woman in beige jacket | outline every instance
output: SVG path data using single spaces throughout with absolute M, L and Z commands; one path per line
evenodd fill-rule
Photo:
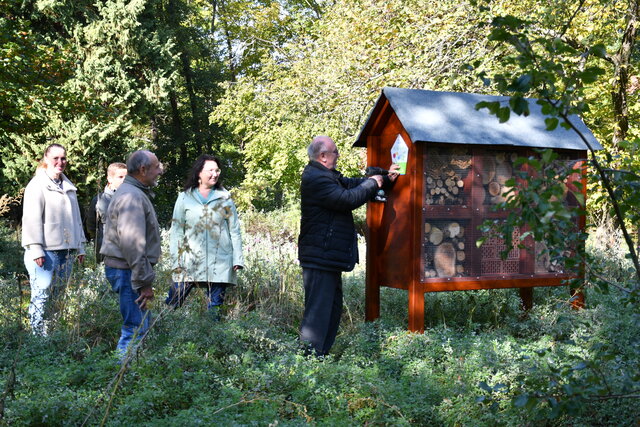
M 64 147 L 58 144 L 51 144 L 46 149 L 42 160 L 34 176 L 25 189 L 23 203 L 22 230 L 22 245 L 25 249 L 24 261 L 30 278 L 31 296 L 29 312 L 32 329 L 35 334 L 46 334 L 46 322 L 55 311 L 56 301 L 64 289 L 72 271 L 73 260 L 77 257 L 80 263 L 84 260 L 84 246 L 85 238 L 76 193 L 77 189 L 63 173 L 67 165 L 66 151 Z

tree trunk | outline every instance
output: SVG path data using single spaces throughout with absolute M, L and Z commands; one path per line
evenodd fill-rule
M 227 65 L 229 73 L 228 81 L 232 82 L 236 82 L 236 72 L 234 64 L 232 34 L 225 22 L 225 20 L 221 20 L 222 30 L 225 35 L 225 39 L 227 54 Z M 223 13 L 226 6 L 224 1 L 221 0 L 218 5 L 219 10 Z
M 196 144 L 196 152 L 201 154 L 203 146 L 203 140 L 202 142 L 203 135 L 201 127 L 200 112 L 198 109 L 197 99 L 193 84 L 192 75 L 192 71 L 189 56 L 184 50 L 180 55 L 185 83 L 185 88 L 188 94 L 192 118 L 192 131 Z
M 211 27 L 210 31 L 212 39 L 213 39 L 215 33 L 216 27 L 215 28 L 216 23 L 217 7 L 217 0 L 212 0 L 211 3 L 212 12 L 211 23 Z
M 180 162 L 187 162 L 187 151 L 185 142 L 183 126 L 178 107 L 177 97 L 175 92 L 171 91 L 170 96 L 169 94 L 171 109 L 172 117 L 172 139 L 178 147 L 180 151 Z M 176 161 L 175 156 L 172 161 L 174 166 L 176 165 Z
M 621 45 L 616 54 L 611 57 L 614 65 L 614 76 L 612 92 L 612 97 L 614 109 L 615 125 L 613 139 L 612 141 L 615 147 L 626 138 L 629 126 L 628 117 L 628 100 L 627 91 L 629 79 L 629 69 L 633 52 L 633 48 L 637 37 L 637 32 L 640 10 L 640 0 L 631 0 L 630 5 L 629 12 L 627 16 L 627 24 L 623 36 Z

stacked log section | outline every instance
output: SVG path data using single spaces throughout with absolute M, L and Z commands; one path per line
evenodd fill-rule
M 535 244 L 535 272 L 539 274 L 540 273 L 564 273 L 564 265 L 560 260 L 551 258 L 547 245 L 543 242 L 538 242 L 538 240 Z M 571 254 L 567 251 L 565 255 L 569 256 Z
M 555 178 L 559 181 L 562 177 L 567 176 L 560 184 L 562 191 L 561 195 L 559 197 L 554 195 L 550 197 L 549 201 L 559 201 L 565 203 L 569 202 L 569 192 L 580 192 L 575 184 L 580 182 L 581 178 L 580 173 L 573 173 L 566 176 L 568 172 L 576 170 L 576 161 L 572 160 L 558 160 L 555 168 L 558 172 Z M 573 204 L 579 204 L 573 196 L 570 203 Z
M 514 195 L 511 187 L 506 185 L 509 180 L 514 177 L 513 170 L 513 165 L 517 157 L 517 153 L 497 152 L 489 153 L 482 160 L 481 176 L 485 200 L 485 204 L 497 204 L 505 202 Z
M 465 250 L 465 228 L 457 221 L 440 221 L 436 223 L 425 222 L 424 228 L 425 248 L 425 278 L 465 276 L 465 262 L 467 258 Z
M 450 242 L 446 242 L 437 246 L 434 255 L 434 266 L 438 277 L 453 277 L 456 273 L 456 263 L 455 250 L 453 246 Z
M 428 205 L 463 205 L 467 203 L 466 199 L 464 178 L 467 176 L 471 168 L 472 160 L 472 156 L 458 149 L 447 150 L 447 154 L 443 154 L 437 149 L 430 149 L 425 158 L 425 180 L 426 198 L 425 203 Z

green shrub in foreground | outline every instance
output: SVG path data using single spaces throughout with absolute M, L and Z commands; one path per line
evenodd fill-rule
M 578 312 L 567 308 L 567 288 L 537 288 L 534 293 L 534 308 L 526 314 L 520 310 L 517 290 L 436 293 L 426 295 L 427 331 L 423 334 L 407 333 L 407 292 L 383 288 L 380 320 L 364 324 L 364 265 L 344 276 L 345 307 L 342 325 L 332 355 L 322 361 L 302 356 L 297 345 L 297 330 L 302 311 L 301 282 L 295 261 L 295 246 L 264 233 L 258 237 L 245 232 L 249 268 L 237 287 L 229 290 L 222 323 L 213 323 L 207 318 L 203 293 L 196 290 L 182 309 L 166 312 L 162 303 L 170 275 L 161 262 L 155 310 L 157 320 L 141 351 L 121 377 L 113 353 L 120 325 L 117 301 L 104 282 L 103 272 L 90 266 L 77 269 L 65 301 L 65 308 L 51 336 L 37 339 L 26 332 L 24 320 L 25 299 L 16 292 L 16 281 L 0 280 L 0 332 L 3 344 L 0 354 L 0 390 L 12 389 L 4 398 L 4 423 L 18 425 L 96 425 L 104 418 L 107 425 L 280 425 L 497 425 L 636 425 L 640 411 L 632 399 L 595 399 L 587 394 L 569 416 L 543 400 L 545 393 L 566 393 L 562 388 L 568 384 L 588 393 L 589 367 L 578 369 L 569 374 L 562 371 L 566 365 L 580 367 L 580 361 L 593 361 L 607 376 L 613 393 L 634 382 L 627 376 L 640 366 L 638 314 L 621 304 L 619 296 L 587 288 L 588 307 Z M 616 359 L 600 359 L 604 345 Z M 522 396 L 537 396 L 533 407 Z

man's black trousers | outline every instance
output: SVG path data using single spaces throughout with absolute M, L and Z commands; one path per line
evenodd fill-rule
M 305 294 L 305 307 L 303 319 L 301 324 L 300 337 L 301 341 L 312 346 L 315 350 L 317 355 L 327 355 L 335 340 L 341 318 L 343 297 L 341 271 L 328 271 L 303 267 L 303 279 Z

